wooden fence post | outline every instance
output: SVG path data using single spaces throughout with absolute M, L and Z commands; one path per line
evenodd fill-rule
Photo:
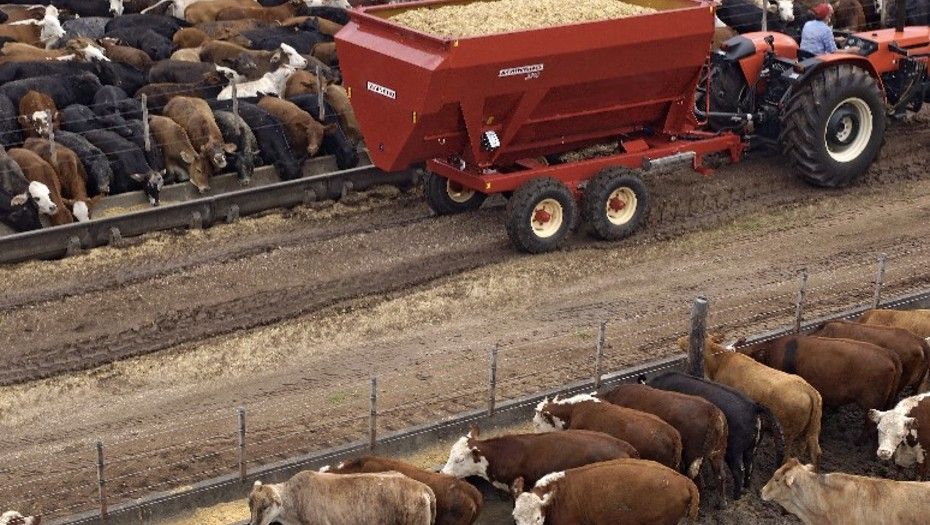
M 101 521 L 105 523 L 108 517 L 107 502 L 105 483 L 105 469 L 103 445 L 102 441 L 98 440 L 96 442 L 97 467 L 98 489 Z
M 882 253 L 879 260 L 879 267 L 876 276 L 872 308 L 878 308 L 881 301 L 881 295 L 886 267 L 887 255 L 886 253 Z
M 488 413 L 488 416 L 492 416 L 495 412 L 496 404 L 496 390 L 499 343 L 492 347 L 490 356 L 489 373 Z
M 607 321 L 605 320 L 599 324 L 596 348 L 595 364 L 594 387 L 595 392 L 600 389 L 602 377 L 602 365 L 606 335 L 606 331 Z
M 691 325 L 689 341 L 689 372 L 692 376 L 704 378 L 704 350 L 706 334 L 706 327 L 708 311 L 708 301 L 704 296 L 699 296 L 694 301 L 691 314 Z
M 240 482 L 244 482 L 247 474 L 246 451 L 246 426 L 245 411 L 244 407 L 240 407 L 237 409 L 238 421 L 239 455 L 239 474 Z
M 141 98 L 142 110 L 142 119 L 144 135 L 144 147 L 145 151 L 151 151 L 151 143 L 149 117 L 149 113 L 147 105 L 147 95 L 142 94 Z
M 369 425 L 369 445 L 370 449 L 375 449 L 377 442 L 377 376 L 371 378 L 370 404 Z
M 803 317 L 803 311 L 806 298 L 806 289 L 808 281 L 808 274 L 806 270 L 802 270 L 801 277 L 796 302 L 795 321 L 794 332 L 800 334 Z

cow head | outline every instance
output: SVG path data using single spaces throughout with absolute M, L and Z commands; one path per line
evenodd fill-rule
M 545 520 L 545 508 L 549 503 L 555 490 L 551 485 L 565 476 L 564 472 L 556 472 L 547 475 L 540 479 L 531 492 L 523 492 L 523 478 L 518 478 L 512 485 L 512 492 L 515 498 L 515 505 L 512 514 L 516 525 L 542 525 Z
M 565 430 L 570 424 L 571 405 L 584 402 L 601 402 L 601 400 L 590 394 L 579 394 L 568 398 L 561 399 L 557 396 L 551 400 L 547 398 L 540 402 L 537 406 L 533 420 L 534 428 L 538 433 Z
M 234 69 L 227 67 L 219 65 L 215 65 L 216 71 L 218 73 L 229 82 L 236 81 L 234 82 L 240 83 L 245 82 L 247 78 Z
M 449 457 L 441 472 L 461 479 L 471 476 L 477 476 L 490 481 L 488 470 L 489 462 L 474 443 L 477 433 L 471 430 L 469 434 L 459 439 L 451 448 Z
M 51 130 L 59 117 L 58 111 L 54 111 L 46 109 L 34 112 L 30 115 L 20 115 L 18 118 L 21 125 L 26 131 L 34 131 L 39 137 L 48 138 Z
M 878 431 L 878 443 L 877 456 L 881 459 L 886 461 L 892 459 L 894 453 L 900 444 L 906 441 L 908 437 L 916 438 L 917 430 L 917 419 L 907 416 L 906 412 L 896 410 L 882 411 L 871 409 L 868 413 L 869 419 L 876 423 Z
M 260 481 L 256 481 L 250 494 L 249 499 L 249 505 L 251 516 L 250 521 L 250 525 L 268 525 L 277 520 L 283 511 L 283 502 L 280 494 L 276 486 L 272 485 L 263 485 Z
M 86 201 L 75 201 L 73 205 L 72 213 L 75 218 L 79 222 L 87 222 L 90 220 L 89 213 L 89 208 Z
M 104 53 L 104 48 L 99 46 L 87 38 L 80 37 L 70 40 L 65 47 L 71 52 L 80 60 L 85 62 L 104 61 L 111 61 Z
M 281 42 L 279 51 L 283 53 L 285 60 L 283 62 L 297 69 L 303 69 L 309 66 L 309 62 L 291 46 Z
M 783 505 L 787 502 L 792 500 L 791 495 L 798 480 L 814 473 L 813 465 L 804 465 L 796 458 L 791 458 L 775 472 L 773 476 L 765 486 L 761 489 L 761 496 L 764 501 L 774 501 Z
M 134 173 L 129 176 L 134 180 L 143 184 L 143 191 L 153 206 L 160 206 L 160 191 L 163 189 L 165 170 L 157 171 L 153 170 L 146 174 L 140 173 Z
M 241 51 L 234 58 L 222 60 L 223 64 L 217 64 L 220 65 L 224 65 L 247 77 L 256 73 L 259 69 L 257 64 L 249 52 L 245 51 Z
M 227 166 L 226 153 L 233 154 L 237 149 L 237 145 L 229 143 L 224 143 L 212 140 L 207 143 L 202 145 L 200 153 L 205 158 L 217 169 L 222 169 Z
M 207 169 L 204 165 L 204 159 L 196 154 L 193 150 L 183 149 L 180 153 L 181 160 L 187 167 L 187 172 L 192 184 L 202 193 L 210 189 L 208 179 L 208 173 Z
M 16 511 L 8 511 L 0 515 L 0 525 L 40 525 L 41 521 L 41 516 L 28 517 L 23 515 Z
M 41 29 L 40 32 L 40 41 L 49 48 L 61 39 L 66 34 L 60 22 L 58 9 L 53 4 L 46 7 L 44 18 L 40 22 Z
M 124 4 L 123 0 L 109 0 L 109 12 L 111 16 L 121 16 L 124 11 Z
M 40 213 L 46 215 L 55 215 L 58 211 L 57 206 L 51 199 L 51 191 L 45 184 L 35 181 L 31 181 L 28 187 L 28 192 L 29 196 L 36 205 Z
M 769 12 L 776 15 L 785 22 L 791 22 L 795 19 L 794 10 L 794 0 L 767 0 Z

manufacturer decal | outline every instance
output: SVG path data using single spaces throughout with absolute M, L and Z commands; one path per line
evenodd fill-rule
M 499 70 L 499 78 L 515 76 L 524 76 L 526 80 L 538 78 L 544 69 L 544 64 L 535 64 L 503 69 Z
M 396 100 L 396 91 L 386 87 L 369 81 L 367 84 L 367 88 L 368 90 L 385 97 Z

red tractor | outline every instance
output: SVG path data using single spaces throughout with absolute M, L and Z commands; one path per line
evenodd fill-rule
M 846 46 L 859 48 L 858 54 L 844 53 L 800 59 L 797 42 L 779 33 L 752 33 L 730 39 L 720 53 L 708 56 L 714 29 L 714 6 L 711 2 L 688 0 L 625 0 L 656 9 L 654 14 L 473 37 L 443 38 L 402 27 L 389 19 L 400 11 L 466 3 L 470 0 L 433 0 L 353 10 L 350 22 L 336 37 L 342 73 L 374 164 L 387 172 L 425 163 L 427 203 L 438 215 L 476 210 L 490 194 L 507 196 L 506 221 L 508 235 L 517 247 L 533 253 L 558 248 L 580 217 L 600 239 L 615 240 L 631 235 L 648 211 L 647 181 L 657 167 L 684 162 L 706 174 L 705 156 L 722 153 L 735 163 L 749 144 L 779 144 L 802 178 L 822 186 L 843 186 L 864 172 L 880 151 L 887 114 L 919 107 L 924 98 L 930 30 L 921 26 L 847 35 Z M 559 154 L 607 142 L 615 144 L 615 154 L 566 162 Z

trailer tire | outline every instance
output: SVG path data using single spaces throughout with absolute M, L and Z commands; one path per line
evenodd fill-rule
M 482 205 L 487 196 L 479 192 L 468 190 L 442 176 L 427 171 L 425 178 L 425 195 L 428 206 L 438 215 L 451 215 L 476 210 Z
M 886 119 L 882 94 L 874 78 L 862 68 L 848 64 L 839 64 L 816 72 L 805 82 L 796 88 L 786 104 L 787 108 L 782 117 L 780 140 L 783 151 L 801 178 L 812 185 L 831 188 L 847 186 L 864 173 L 878 155 L 883 144 Z
M 551 251 L 558 248 L 565 239 L 572 228 L 577 210 L 575 200 L 569 188 L 554 178 L 538 178 L 525 183 L 517 189 L 507 203 L 506 212 L 506 228 L 512 243 L 521 250 L 531 253 L 539 253 Z
M 625 168 L 612 168 L 601 172 L 588 183 L 583 199 L 582 214 L 583 220 L 592 226 L 595 236 L 603 240 L 615 241 L 628 237 L 637 229 L 648 212 L 649 204 L 648 190 L 643 182 L 632 170 Z

